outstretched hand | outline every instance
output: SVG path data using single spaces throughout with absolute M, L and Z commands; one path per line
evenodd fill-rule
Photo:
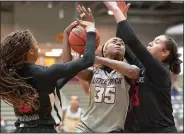
M 93 15 L 90 8 L 87 9 L 83 6 L 78 5 L 77 9 L 77 13 L 78 12 L 81 19 L 82 20 L 77 19 L 78 24 L 79 24 L 84 27 L 86 27 L 90 25 L 95 23 Z
M 124 15 L 126 19 L 127 17 L 128 10 L 131 5 L 130 3 L 126 4 L 126 2 L 122 1 L 118 1 L 117 4 L 120 9 Z

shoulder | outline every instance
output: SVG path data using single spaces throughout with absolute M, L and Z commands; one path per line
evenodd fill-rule
M 35 75 L 39 74 L 47 70 L 48 68 L 48 66 L 35 65 L 31 67 L 31 70 L 34 75 Z

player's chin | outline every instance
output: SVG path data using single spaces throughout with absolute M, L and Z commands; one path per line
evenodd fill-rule
M 115 49 L 114 52 L 114 54 L 118 55 L 119 54 L 123 55 L 123 50 L 119 49 Z
M 122 51 L 115 51 L 114 53 L 115 57 L 120 58 L 120 57 L 124 57 L 124 55 Z

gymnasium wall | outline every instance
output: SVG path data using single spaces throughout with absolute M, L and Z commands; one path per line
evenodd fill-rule
M 30 29 L 33 33 L 37 39 L 39 43 L 56 43 L 56 34 L 63 31 L 70 23 L 70 22 L 74 21 L 77 16 L 75 9 L 76 6 L 74 2 L 68 2 L 57 4 L 53 4 L 53 8 L 48 8 L 47 6 L 47 2 L 32 2 L 27 4 L 25 3 L 15 2 L 14 7 L 14 11 L 11 15 L 11 13 L 4 13 L 1 17 L 1 22 L 7 21 L 5 22 L 11 26 L 9 27 L 14 27 L 17 29 L 23 28 L 24 29 Z M 156 36 L 164 33 L 167 28 L 171 26 L 172 25 L 166 24 L 153 24 L 133 23 L 131 24 L 138 36 L 144 44 L 148 44 L 148 42 L 153 40 Z M 101 40 L 101 44 L 105 43 L 105 41 L 111 37 L 115 36 L 116 27 L 116 23 L 113 16 L 112 15 L 112 20 L 107 23 L 103 23 L 101 22 L 104 18 L 101 20 L 99 17 L 96 21 L 96 17 L 95 15 L 96 25 L 97 28 L 100 32 Z M 59 18 L 59 11 L 62 9 L 64 12 L 64 18 Z

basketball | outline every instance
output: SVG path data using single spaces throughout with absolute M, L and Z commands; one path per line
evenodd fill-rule
M 71 48 L 76 52 L 80 54 L 83 54 L 84 52 L 85 47 L 86 43 L 86 30 L 82 27 L 78 25 L 77 27 L 76 25 L 75 29 L 74 27 L 69 36 L 69 43 Z M 98 30 L 96 28 L 96 48 L 98 48 L 100 42 L 100 38 Z

